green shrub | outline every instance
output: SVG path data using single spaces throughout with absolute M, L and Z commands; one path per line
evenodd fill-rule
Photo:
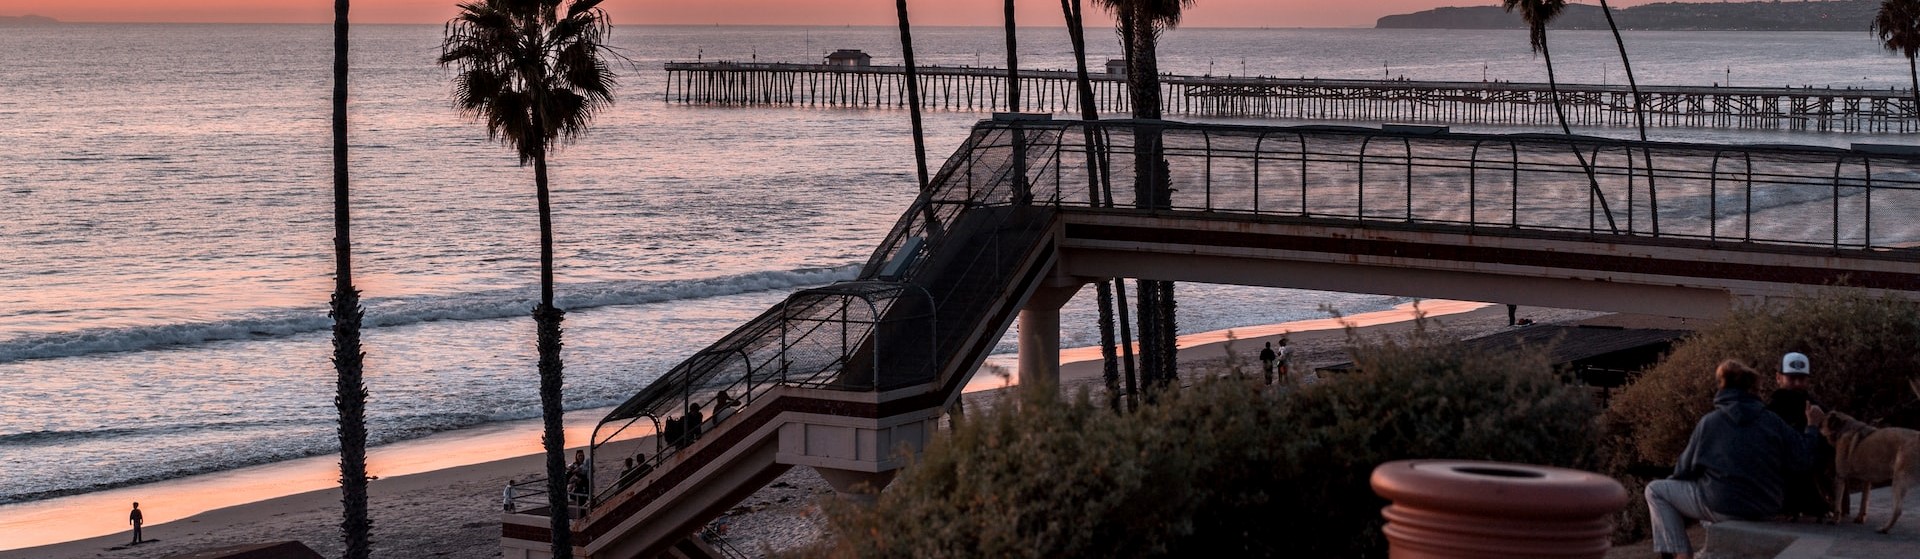
M 1304 389 L 1283 403 L 1290 420 L 1307 427 L 1284 459 L 1297 467 L 1287 500 L 1298 504 L 1272 511 L 1283 516 L 1284 540 L 1307 542 L 1308 557 L 1384 557 L 1378 509 L 1386 503 L 1374 497 L 1368 484 L 1372 468 L 1387 461 L 1416 458 L 1478 459 L 1574 467 L 1586 467 L 1597 435 L 1591 398 L 1553 371 L 1544 348 L 1525 348 L 1508 352 L 1476 353 L 1459 344 L 1443 343 L 1423 332 L 1401 340 L 1388 339 L 1361 343 L 1351 349 L 1361 372 Z
M 1362 371 L 1309 386 L 1264 391 L 1258 380 L 1208 379 L 1130 414 L 1114 414 L 1080 396 L 1063 404 L 1052 392 L 1028 390 L 962 422 L 936 440 L 870 508 L 831 503 L 827 508 L 836 538 L 813 554 L 840 557 L 1093 557 L 1154 555 L 1348 557 L 1383 556 L 1378 499 L 1367 484 L 1371 470 L 1382 462 L 1406 458 L 1467 458 L 1578 466 L 1584 462 L 1595 431 L 1590 401 L 1579 389 L 1562 384 L 1539 350 L 1477 355 L 1421 334 L 1405 340 L 1356 343 L 1353 349 Z
M 1799 298 L 1782 305 L 1743 307 L 1678 344 L 1673 352 L 1614 398 L 1604 417 L 1614 470 L 1633 464 L 1669 464 L 1680 455 L 1698 419 L 1710 410 L 1715 384 L 1712 371 L 1722 359 L 1738 359 L 1765 373 L 1778 373 L 1781 356 L 1794 350 L 1809 355 L 1814 377 L 1812 396 L 1826 406 L 1868 421 L 1911 426 L 1920 421 L 1920 407 L 1907 383 L 1920 377 L 1920 313 L 1913 304 L 1893 298 L 1848 293 Z M 1773 374 L 1767 374 L 1763 392 L 1772 390 Z

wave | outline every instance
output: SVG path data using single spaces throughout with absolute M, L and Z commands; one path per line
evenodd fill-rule
M 88 329 L 58 333 L 29 335 L 0 341 L 0 364 L 28 360 L 72 357 L 103 353 L 127 352 L 221 341 L 280 338 L 332 329 L 332 319 L 310 308 L 264 310 L 254 315 L 214 321 L 130 327 Z M 831 267 L 759 272 L 697 280 L 596 282 L 560 285 L 555 303 L 563 309 L 577 310 L 601 307 L 650 304 L 819 285 L 857 277 L 857 263 Z M 532 289 L 514 288 L 465 293 L 399 298 L 370 298 L 363 301 L 366 312 L 362 325 L 369 328 L 390 327 L 445 320 L 484 320 L 527 316 L 536 303 Z
M 334 434 L 335 423 L 324 420 L 279 420 L 275 421 L 233 422 L 151 428 L 111 428 L 91 430 L 45 431 L 0 435 L 0 447 L 70 444 L 78 440 L 151 435 L 190 439 L 207 433 L 265 427 L 275 429 L 275 434 L 267 438 L 255 438 L 248 442 L 143 464 L 138 470 L 118 469 L 81 475 L 67 475 L 36 480 L 30 475 L 25 485 L 9 486 L 0 479 L 0 505 L 56 498 L 197 475 L 337 453 L 340 449 Z M 437 433 L 477 427 L 484 424 L 538 418 L 538 407 L 519 412 L 494 414 L 462 412 L 438 413 L 409 413 L 371 418 L 367 446 L 376 447 L 417 439 Z
M 229 431 L 264 428 L 276 429 L 291 425 L 300 425 L 300 420 L 254 420 L 250 421 L 229 421 L 209 423 L 174 425 L 158 425 L 131 427 L 113 427 L 93 429 L 55 430 L 45 430 L 16 433 L 0 434 L 0 447 L 14 446 L 57 445 L 92 439 L 121 438 L 135 436 L 158 435 L 213 431 Z

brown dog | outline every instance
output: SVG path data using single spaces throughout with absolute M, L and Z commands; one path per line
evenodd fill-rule
M 1843 413 L 1828 413 L 1820 430 L 1835 449 L 1835 489 L 1837 518 L 1845 519 L 1849 512 L 1849 493 L 1855 481 L 1862 485 L 1862 497 L 1859 512 L 1853 523 L 1864 523 L 1868 500 L 1875 483 L 1891 483 L 1893 490 L 1892 516 L 1878 532 L 1887 533 L 1902 514 L 1902 503 L 1909 487 L 1920 482 L 1920 431 L 1901 428 L 1877 428 L 1854 419 Z

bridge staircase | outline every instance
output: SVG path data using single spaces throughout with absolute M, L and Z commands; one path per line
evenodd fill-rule
M 1057 211 L 1017 192 L 1016 169 L 1032 171 L 1011 159 L 1009 130 L 977 132 L 936 176 L 932 187 L 907 211 L 855 280 L 798 292 L 679 365 L 610 413 L 593 434 L 590 504 L 573 507 L 571 530 L 575 556 L 587 558 L 701 556 L 714 549 L 691 535 L 793 466 L 814 466 L 837 490 L 856 495 L 884 486 L 905 455 L 926 445 L 945 410 L 993 348 L 1054 263 Z M 549 557 L 550 535 L 543 481 L 525 484 L 516 509 L 502 516 L 503 556 L 512 559 Z M 621 471 L 626 457 L 638 458 L 636 469 Z M 1047 158 L 1045 143 L 1028 155 Z M 1004 151 L 997 157 L 976 150 Z

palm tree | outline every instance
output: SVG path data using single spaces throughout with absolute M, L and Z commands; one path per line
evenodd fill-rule
M 906 0 L 896 0 L 897 10 L 905 69 L 906 83 L 910 106 L 910 114 L 918 177 L 918 187 L 924 194 L 929 186 L 929 176 L 926 158 L 923 132 L 921 100 L 911 35 L 911 29 Z M 931 220 L 931 207 L 928 214 Z
M 369 556 L 371 527 L 367 496 L 365 402 L 368 395 L 363 382 L 363 359 L 360 338 L 363 311 L 359 302 L 359 293 L 352 280 L 346 104 L 348 92 L 349 0 L 335 0 L 335 8 L 332 119 L 335 252 L 336 259 L 335 290 L 330 302 L 330 316 L 333 320 L 333 358 L 337 380 L 335 405 L 339 415 L 338 434 L 341 446 L 342 530 L 345 547 L 344 558 L 363 559 Z
M 924 195 L 929 192 L 930 182 L 927 164 L 923 131 L 921 99 L 911 35 L 911 29 L 906 0 L 896 0 L 904 63 L 917 171 L 919 192 Z M 931 203 L 923 204 L 923 213 L 929 230 L 938 226 L 935 206 Z
M 1178 25 L 1185 9 L 1194 5 L 1194 0 L 1095 0 L 1096 4 L 1113 13 L 1126 55 L 1130 101 L 1135 119 L 1156 120 L 1161 118 L 1161 102 L 1157 54 L 1157 41 L 1161 33 Z M 1172 281 L 1140 280 L 1138 286 L 1139 327 L 1142 344 L 1142 368 L 1148 389 L 1169 384 L 1176 375 L 1176 307 Z M 1171 207 L 1170 173 L 1165 158 L 1159 128 L 1143 125 L 1135 130 L 1135 193 L 1138 206 L 1145 209 L 1162 209 Z
M 1021 97 L 1019 77 L 1018 52 L 1014 0 L 1004 0 L 1004 23 L 1007 61 L 1007 112 L 1016 113 L 1021 111 Z M 1027 179 L 1027 170 L 1025 132 L 1021 128 L 1018 120 L 1011 123 L 1014 176 L 1013 192 L 1015 204 L 1026 204 L 1031 202 L 1032 196 Z
M 1518 9 L 1522 18 L 1529 26 L 1529 34 L 1532 50 L 1543 57 L 1547 69 L 1551 103 L 1564 135 L 1572 136 L 1569 122 L 1562 106 L 1546 34 L 1548 24 L 1565 10 L 1567 0 L 1502 0 L 1503 9 L 1510 13 Z M 1599 203 L 1606 216 L 1610 229 L 1618 230 L 1606 198 L 1601 194 L 1593 168 L 1587 162 L 1579 147 L 1575 146 L 1573 151 L 1589 181 L 1592 194 Z
M 1114 283 L 1124 289 L 1123 280 L 1115 279 L 1113 285 L 1103 278 L 1096 283 L 1104 379 L 1108 391 L 1110 408 L 1119 411 L 1122 396 L 1115 334 Z M 1091 122 L 1099 119 L 1098 106 L 1091 84 L 1086 55 L 1082 8 L 1081 0 L 1060 0 L 1075 57 L 1077 94 L 1083 121 Z M 1105 152 L 1100 135 L 1090 126 L 1084 126 L 1084 143 L 1087 147 L 1087 170 L 1089 181 L 1089 202 L 1092 207 L 1104 206 L 1100 193 L 1105 192 Z
M 1529 26 L 1531 48 L 1534 53 L 1543 56 L 1547 70 L 1550 89 L 1550 99 L 1564 133 L 1571 135 L 1571 130 L 1560 101 L 1555 74 L 1548 42 L 1546 38 L 1546 28 L 1549 23 L 1564 11 L 1567 4 L 1566 0 L 1502 0 L 1504 10 L 1510 13 L 1519 10 L 1522 18 Z
M 1606 0 L 1600 0 L 1599 3 L 1616 43 L 1627 78 L 1634 105 L 1634 112 L 1640 140 L 1644 142 L 1648 140 L 1644 103 L 1621 35 L 1610 8 Z M 1652 229 L 1654 236 L 1659 235 L 1658 208 L 1658 201 L 1650 150 L 1643 149 L 1642 153 L 1647 175 L 1649 197 L 1648 198 Z
M 1884 0 L 1872 25 L 1872 29 L 1881 41 L 1884 48 L 1889 51 L 1902 53 L 1908 58 L 1912 83 L 1916 114 L 1920 114 L 1920 68 L 1916 68 L 1916 55 L 1920 55 L 1920 0 Z
M 578 138 L 598 111 L 613 103 L 614 74 L 602 57 L 611 25 L 598 0 L 475 0 L 459 5 L 460 13 L 448 23 L 439 64 L 456 68 L 455 103 L 463 112 L 486 122 L 489 137 L 517 150 L 522 165 L 533 163 L 540 230 L 540 302 L 533 311 L 538 333 L 539 369 L 553 557 L 571 557 L 563 455 L 561 329 L 564 312 L 553 304 L 553 243 L 547 165 L 549 151 L 563 141 Z M 563 15 L 558 8 L 568 3 Z
M 1014 0 L 1004 0 L 1004 27 L 1007 62 L 1007 94 L 1008 104 L 1006 108 L 1007 112 L 1020 112 L 1020 86 L 1018 78 L 1018 65 L 1017 42 Z

